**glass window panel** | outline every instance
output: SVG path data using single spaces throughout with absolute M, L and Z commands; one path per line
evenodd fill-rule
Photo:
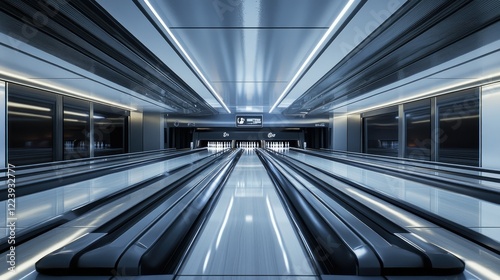
M 125 142 L 125 129 L 126 119 L 128 115 L 128 112 L 123 110 L 99 104 L 95 104 L 94 107 L 94 156 L 101 156 L 119 154 L 127 152 Z
M 439 124 L 438 155 L 438 161 L 443 162 L 467 165 L 478 166 L 479 164 L 479 94 L 477 89 L 473 89 L 461 92 L 445 95 L 437 99 L 437 107 Z
M 89 144 L 90 128 L 89 123 L 90 117 L 89 102 L 68 97 L 64 97 L 64 130 L 63 134 L 64 152 L 64 160 L 83 158 L 86 158 L 90 156 Z
M 23 86 L 12 84 L 8 84 L 8 157 L 9 163 L 16 165 L 24 165 L 54 161 L 54 120 L 56 101 L 55 95 L 39 90 Z
M 431 114 L 430 99 L 422 101 L 416 102 L 404 105 L 406 125 L 406 144 L 405 157 L 415 159 L 426 160 L 430 160 L 431 152 Z
M 364 118 L 364 122 L 366 130 L 365 141 L 366 153 L 373 154 L 398 157 L 398 112 L 385 114 L 367 117 Z

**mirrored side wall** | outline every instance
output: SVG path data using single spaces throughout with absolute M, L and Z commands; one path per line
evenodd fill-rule
M 25 165 L 65 160 L 70 160 L 124 153 L 128 151 L 127 134 L 127 122 L 129 111 L 104 105 L 77 98 L 70 97 L 22 85 L 7 83 L 6 90 L 7 107 L 7 120 L 3 121 L 7 123 L 6 136 L 8 149 L 3 157 L 7 159 L 10 164 L 19 165 Z
M 447 94 L 368 112 L 362 114 L 363 126 L 363 152 L 369 154 L 416 159 L 473 166 L 480 166 L 480 143 L 481 139 L 480 128 L 480 88 L 472 88 L 465 90 Z

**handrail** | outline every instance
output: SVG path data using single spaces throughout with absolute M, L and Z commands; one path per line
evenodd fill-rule
M 186 248 L 182 246 L 190 243 L 185 241 L 192 236 L 192 231 L 197 231 L 196 227 L 202 225 L 198 222 L 206 212 L 206 208 L 215 197 L 214 193 L 221 187 L 227 174 L 229 165 L 234 164 L 236 156 L 241 153 L 230 152 L 226 151 L 229 155 L 223 158 L 217 158 L 218 164 L 203 164 L 196 172 L 192 172 L 176 181 L 169 187 L 164 188 L 147 200 L 142 201 L 131 210 L 124 212 L 110 222 L 100 227 L 89 234 L 53 253 L 41 259 L 35 266 L 40 273 L 63 275 L 113 275 L 114 271 L 124 272 L 128 275 L 141 275 L 153 273 L 162 273 L 169 260 L 173 261 L 172 268 L 177 266 L 176 256 L 181 256 Z M 119 247 L 106 248 L 107 244 L 118 241 L 125 244 Z M 152 252 L 158 250 L 163 253 L 159 254 Z M 138 229 L 138 222 L 144 228 Z M 131 229 L 138 232 L 129 233 Z
M 264 154 L 262 150 L 257 150 L 257 154 L 279 191 L 278 193 L 281 197 L 283 202 L 287 205 L 289 209 L 294 209 L 292 215 L 300 227 L 298 229 L 305 238 L 306 243 L 304 245 L 309 248 L 309 252 L 316 252 L 310 256 L 315 263 L 315 266 L 319 269 L 321 274 L 336 274 L 355 275 L 357 270 L 357 259 L 353 251 L 349 249 L 347 245 L 341 241 L 341 237 L 330 227 L 325 219 L 314 208 L 311 204 L 309 204 L 291 184 L 286 177 L 282 175 Z M 335 244 L 335 254 L 331 254 L 330 242 L 320 242 L 320 237 L 331 238 Z
M 304 165 L 315 170 L 317 173 L 325 174 L 330 177 L 376 197 L 416 215 L 421 217 L 438 225 L 447 230 L 465 238 L 466 239 L 472 242 L 496 253 L 500 255 L 500 242 L 497 241 L 487 236 L 481 234 L 462 225 L 449 220 L 422 208 L 418 208 L 411 204 L 402 200 L 390 197 L 363 185 L 353 182 L 346 178 L 331 173 L 307 163 L 301 161 L 282 154 L 278 154 L 297 164 Z M 438 188 L 442 185 L 432 179 L 427 179 L 421 182 L 432 187 Z M 480 190 L 471 190 L 471 192 L 478 191 Z M 493 203 L 498 203 L 498 199 Z
M 37 168 L 42 168 L 52 166 L 57 166 L 63 164 L 68 164 L 81 162 L 94 161 L 104 161 L 117 158 L 118 159 L 127 158 L 146 155 L 147 154 L 155 154 L 159 152 L 165 152 L 176 151 L 176 148 L 166 148 L 168 149 L 163 149 L 147 151 L 135 152 L 120 154 L 104 156 L 93 157 L 74 159 L 65 160 L 48 162 L 33 164 L 24 165 L 16 166 L 16 170 L 32 169 Z M 0 173 L 7 171 L 7 168 L 0 168 Z
M 432 174 L 420 173 L 408 170 L 403 170 L 399 168 L 393 168 L 372 163 L 368 163 L 346 159 L 337 158 L 319 154 L 310 153 L 310 155 L 353 166 L 398 177 L 404 179 L 426 184 L 429 182 L 435 187 L 451 191 L 469 196 L 494 203 L 498 203 L 500 200 L 500 192 L 494 189 L 481 187 L 477 185 L 438 176 Z M 497 179 L 486 177 L 481 177 L 481 180 L 487 180 L 492 181 Z M 288 155 L 284 154 L 284 156 L 289 157 Z
M 323 151 L 331 154 L 333 153 L 344 154 L 352 156 L 390 162 L 407 162 L 418 163 L 428 165 L 442 166 L 444 167 L 474 171 L 487 173 L 498 174 L 500 175 L 500 170 L 493 169 L 473 166 L 464 165 L 434 161 L 430 161 L 417 159 L 407 158 L 394 157 L 382 155 L 378 155 L 363 153 L 356 152 L 326 149 L 323 148 L 316 151 Z M 289 149 L 297 150 L 304 151 L 303 149 L 293 148 Z M 314 149 L 309 149 L 306 151 L 315 151 Z M 413 165 L 417 167 L 422 167 L 419 165 Z
M 273 164 L 282 165 L 279 172 L 289 172 L 291 177 L 297 176 L 297 181 L 303 180 L 302 195 L 311 197 L 307 200 L 317 209 L 328 208 L 331 212 L 323 211 L 323 218 L 334 217 L 329 224 L 343 234 L 346 242 L 353 242 L 353 238 L 349 238 L 349 230 L 342 231 L 342 223 L 335 222 L 339 219 L 353 231 L 363 238 L 370 245 L 358 256 L 358 275 L 376 275 L 377 270 L 373 262 L 366 259 L 370 249 L 374 249 L 382 263 L 378 270 L 379 275 L 437 275 L 450 275 L 461 273 L 464 269 L 464 263 L 454 256 L 445 251 L 410 234 L 406 230 L 342 192 L 318 175 L 317 170 L 307 171 L 290 160 L 284 157 L 280 157 L 278 153 L 274 154 L 270 153 Z M 329 203 L 318 193 L 313 192 L 308 185 L 313 186 L 318 189 L 321 193 L 333 199 Z M 346 184 L 350 186 L 352 182 L 334 180 L 334 184 Z M 360 250 L 360 244 L 353 248 L 354 243 L 349 247 Z M 386 246 L 387 241 L 393 244 L 393 246 Z M 386 241 L 380 240 L 380 234 Z M 419 256 L 421 260 L 416 259 L 415 256 Z M 425 248 L 422 252 L 420 248 Z
M 91 202 L 84 204 L 59 215 L 44 221 L 42 221 L 24 230 L 18 231 L 16 234 L 16 244 L 17 246 L 39 235 L 95 209 L 114 200 L 118 199 L 167 177 L 167 174 L 160 174 L 151 178 L 148 178 L 135 184 L 131 185 L 112 193 L 104 196 Z M 207 165 L 215 161 L 217 158 L 208 156 L 176 168 L 170 171 L 169 175 L 176 173 L 190 166 L 197 164 Z M 0 238 L 0 252 L 8 249 L 7 237 Z

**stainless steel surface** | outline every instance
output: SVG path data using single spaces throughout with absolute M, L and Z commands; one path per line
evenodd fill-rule
M 434 188 L 421 184 L 379 173 L 307 155 L 290 150 L 287 154 L 292 157 L 375 190 L 384 194 L 410 203 L 450 220 L 470 228 L 500 242 L 500 222 L 497 217 L 500 210 L 500 205 L 483 201 L 470 197 Z M 466 262 L 466 270 L 465 274 L 467 279 L 497 279 L 500 275 L 500 256 L 480 247 L 476 244 L 441 228 L 419 217 L 359 190 L 352 188 L 341 189 L 372 209 L 385 216 L 428 241 L 454 254 Z
M 334 174 L 347 178 L 352 181 L 384 194 L 407 202 L 464 226 L 496 240 L 500 242 L 500 221 L 497 217 L 500 212 L 500 204 L 496 204 L 448 191 L 428 186 L 423 184 L 368 170 L 316 157 L 310 157 L 290 150 L 289 155 L 293 157 L 301 160 Z
M 500 170 L 500 163 L 498 155 L 500 154 L 500 145 L 498 145 L 500 138 L 500 134 L 498 130 L 498 121 L 500 118 L 500 83 L 496 83 L 482 87 L 481 119 L 481 153 L 482 167 Z
M 479 171 L 469 169 L 465 166 L 454 165 L 444 166 L 439 163 L 435 164 L 423 161 L 419 162 L 415 162 L 410 160 L 391 158 L 387 161 L 383 161 L 370 155 L 354 154 L 352 155 L 341 152 L 333 151 L 328 154 L 340 159 L 346 159 L 355 162 L 359 162 L 374 166 L 381 166 L 433 176 L 439 176 L 461 184 L 469 184 L 472 188 L 490 189 L 488 190 L 499 191 L 500 189 L 500 184 L 493 182 L 500 178 L 500 174 L 491 172 L 484 170 Z M 483 177 L 482 180 L 472 177 L 464 177 L 463 175 L 479 176 Z
M 196 166 L 191 166 L 170 176 L 165 179 L 110 202 L 75 219 L 26 242 L 20 245 L 16 244 L 16 269 L 15 273 L 8 271 L 9 264 L 4 261 L 0 262 L 0 279 L 4 280 L 33 279 L 41 277 L 36 273 L 34 265 L 41 258 L 102 226 L 122 213 L 131 209 L 144 200 L 148 199 L 158 191 L 165 187 L 166 182 L 179 180 L 194 170 Z M 60 211 L 71 209 L 70 204 L 78 202 L 82 203 L 86 200 L 98 198 L 104 191 L 109 192 L 127 186 L 132 182 L 136 182 L 154 175 L 165 172 L 174 168 L 193 161 L 211 152 L 204 152 L 190 155 L 140 168 L 111 175 L 107 178 L 103 177 L 79 183 L 71 187 L 62 187 L 51 197 L 45 192 L 39 193 L 30 197 L 23 205 L 19 202 L 18 211 L 25 216 L 17 219 L 18 223 L 28 218 L 33 221 L 31 215 L 38 217 L 40 221 Z M 50 279 L 52 276 L 43 276 L 42 279 Z M 72 276 L 65 279 L 77 279 Z M 90 279 L 100 279 L 98 276 Z M 69 203 L 65 208 L 64 203 Z M 28 211 L 31 216 L 26 216 Z
M 306 1 L 296 0 L 250 1 L 156 1 L 149 1 L 160 16 L 215 90 L 222 98 L 232 112 L 267 112 L 283 91 L 334 20 L 348 1 L 334 1 L 322 0 Z
M 90 180 L 79 182 L 37 193 L 16 198 L 17 209 L 16 214 L 18 231 L 28 228 L 48 219 L 55 217 L 82 205 L 96 200 L 119 190 L 123 188 L 154 177 L 206 156 L 212 151 L 206 151 L 199 153 L 191 154 L 178 158 L 152 164 L 95 178 Z M 6 228 L 7 214 L 7 200 L 0 201 L 0 238 L 6 236 L 7 232 Z
M 223 189 L 218 202 L 204 227 L 200 233 L 179 273 L 181 279 L 195 279 L 199 276 L 207 277 L 229 277 L 235 275 L 243 278 L 254 276 L 265 276 L 269 279 L 315 279 L 316 274 L 283 206 L 271 181 L 256 154 L 251 150 L 247 150 L 238 163 Z

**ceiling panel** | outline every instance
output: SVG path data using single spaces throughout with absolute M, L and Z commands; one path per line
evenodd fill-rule
M 232 112 L 236 106 L 243 104 L 233 102 L 244 101 L 254 104 L 259 103 L 265 110 L 269 111 L 270 107 L 283 91 L 295 73 L 292 69 L 299 69 L 305 58 L 312 51 L 313 45 L 304 43 L 319 41 L 325 30 L 271 29 L 211 29 L 207 30 L 199 29 L 176 29 L 174 32 L 183 46 L 188 49 L 195 63 L 200 66 L 202 72 L 217 92 L 227 104 Z
M 446 2 L 409 1 L 378 29 L 373 33 L 299 98 L 294 101 L 283 113 L 292 115 L 303 114 L 324 114 L 332 111 L 341 105 L 356 99 L 361 100 L 368 93 L 392 84 L 463 55 L 491 42 L 498 39 L 490 30 L 499 30 L 492 25 L 499 21 L 499 2 L 495 0 L 481 1 L 460 2 L 452 1 Z
M 347 1 L 316 0 L 312 1 L 286 0 L 262 1 L 168 1 L 152 0 L 151 4 L 203 75 L 232 112 L 267 112 L 282 93 L 295 74 L 319 41 Z
M 115 106 L 126 108 L 132 108 L 140 111 L 163 112 L 175 112 L 175 109 L 121 86 L 113 83 L 97 75 L 90 70 L 84 70 L 63 60 L 20 41 L 15 41 L 15 39 L 4 34 L 0 34 L 0 42 L 17 42 L 15 43 L 16 48 L 0 43 L 0 52 L 3 58 L 0 68 L 0 79 L 8 81 L 32 86 L 66 95 L 93 100 Z
M 157 11 L 161 13 L 162 18 L 168 23 L 170 28 L 247 28 L 251 27 L 266 28 L 328 28 L 335 17 L 343 7 L 347 1 L 316 0 L 256 0 L 252 1 L 242 0 L 222 0 L 208 1 L 190 0 L 176 1 L 150 0 Z

